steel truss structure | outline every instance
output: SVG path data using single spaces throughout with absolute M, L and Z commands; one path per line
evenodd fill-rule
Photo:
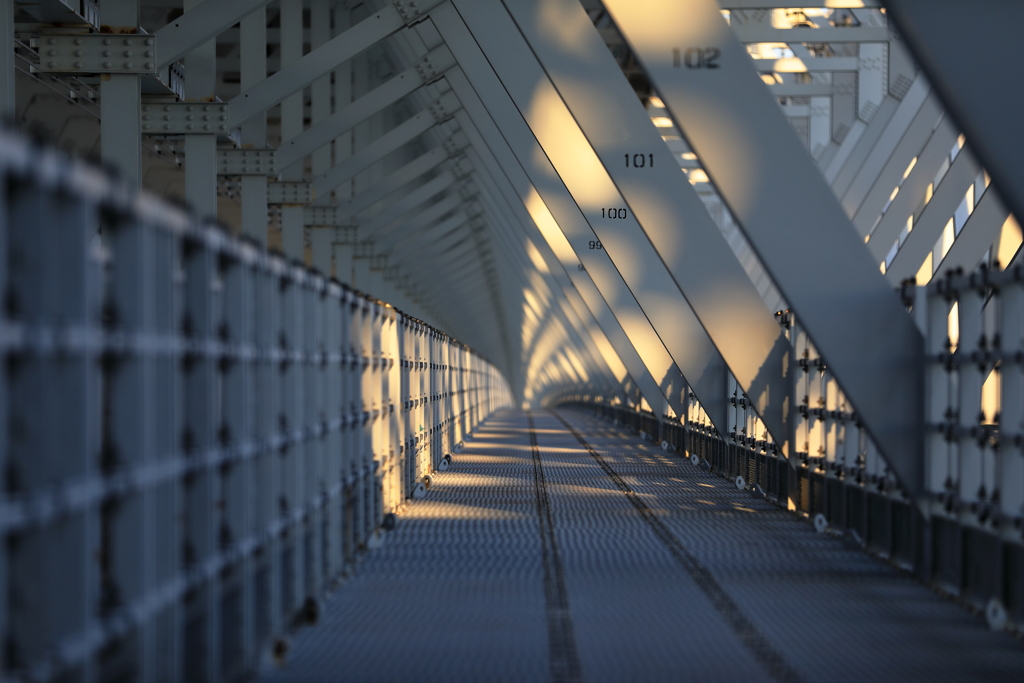
M 418 495 L 468 432 L 499 406 L 575 404 L 616 420 L 771 500 L 853 534 L 862 544 L 969 599 L 1024 621 L 1024 273 L 1020 259 L 1020 175 L 1001 83 L 975 77 L 938 47 L 948 23 L 997 22 L 1003 5 L 829 0 L 820 8 L 785 8 L 767 0 L 375 0 L 184 0 L 3 2 L 0 102 L 12 119 L 47 125 L 80 151 L 100 151 L 103 172 L 3 133 L 0 278 L 5 296 L 0 341 L 7 363 L 0 390 L 0 443 L 7 479 L 0 515 L 8 541 L 0 566 L 10 596 L 0 609 L 0 629 L 9 634 L 3 671 L 31 679 L 233 680 L 248 674 L 284 627 L 306 613 L 362 550 L 382 541 L 386 517 Z M 137 192 L 141 189 L 186 201 L 191 214 Z

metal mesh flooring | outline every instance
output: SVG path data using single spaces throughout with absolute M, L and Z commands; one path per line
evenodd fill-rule
M 426 499 L 409 505 L 383 547 L 367 555 L 347 582 L 327 601 L 319 624 L 297 632 L 284 664 L 263 671 L 263 681 L 677 681 L 1024 681 L 1024 644 L 1006 634 L 990 632 L 983 621 L 913 580 L 773 506 L 737 491 L 732 485 L 646 443 L 578 413 L 541 413 L 503 412 L 481 425 L 449 472 L 438 475 Z

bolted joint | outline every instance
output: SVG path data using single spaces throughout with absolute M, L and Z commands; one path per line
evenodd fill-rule
M 441 78 L 446 71 L 455 66 L 456 62 L 453 55 L 447 47 L 443 45 L 431 51 L 413 65 L 424 84 L 429 84 Z
M 410 27 L 426 18 L 427 14 L 431 9 L 440 4 L 444 0 L 393 0 L 393 4 L 406 24 Z
M 141 129 L 143 134 L 158 135 L 199 134 L 212 134 L 229 135 L 228 104 L 215 103 L 174 102 L 175 103 L 143 104 L 141 111 Z
M 78 74 L 157 74 L 156 53 L 156 36 L 143 34 L 44 34 L 31 42 L 32 46 L 39 49 L 40 63 L 31 67 L 31 72 Z
M 455 112 L 461 109 L 461 105 L 453 93 L 449 92 L 440 98 L 431 103 L 427 108 L 437 123 L 441 123 L 452 117 Z
M 277 149 L 222 149 L 217 151 L 217 175 L 259 175 L 276 176 L 279 171 L 277 167 Z
M 441 145 L 449 157 L 453 158 L 459 156 L 465 148 L 469 147 L 469 140 L 463 131 L 459 130 L 444 140 Z
M 311 203 L 317 196 L 311 183 L 303 182 L 269 182 L 268 187 L 268 204 L 273 204 L 293 206 L 303 206 Z

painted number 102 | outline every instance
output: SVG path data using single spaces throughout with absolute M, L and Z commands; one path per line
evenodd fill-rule
M 624 154 L 626 167 L 642 168 L 649 167 L 653 167 L 653 154 L 628 154 Z

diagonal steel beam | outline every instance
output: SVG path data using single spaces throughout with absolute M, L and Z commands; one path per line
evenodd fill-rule
M 257 85 L 243 91 L 230 101 L 229 114 L 232 127 L 236 127 L 255 115 L 266 111 L 290 95 L 301 90 L 343 63 L 381 40 L 406 27 L 409 16 L 403 16 L 402 5 L 416 5 L 416 13 L 425 12 L 442 0 L 418 0 L 417 3 L 396 2 L 387 6 L 351 28 L 283 68 Z
M 911 495 L 919 495 L 923 485 L 923 342 L 918 330 L 870 256 L 817 167 L 753 67 L 745 47 L 734 37 L 715 0 L 660 0 L 641 4 L 628 0 L 605 0 L 604 4 L 743 229 L 746 236 L 827 363 L 895 475 Z M 673 58 L 682 50 L 714 48 L 716 68 L 685 68 Z
M 367 221 L 359 225 L 359 230 L 363 239 L 371 239 L 373 235 L 401 217 L 430 201 L 437 196 L 447 191 L 453 185 L 459 181 L 451 171 L 444 171 L 435 178 L 427 182 L 387 207 Z
M 282 144 L 278 151 L 278 167 L 285 168 L 299 161 L 381 110 L 422 87 L 427 83 L 430 74 L 446 70 L 454 64 L 454 59 L 446 48 L 442 47 L 431 51 L 415 65 L 404 71 L 338 111 Z M 430 64 L 431 71 L 426 71 L 422 63 Z
M 227 30 L 258 9 L 268 4 L 270 0 L 205 0 L 156 32 L 157 63 L 159 70 L 182 58 L 189 52 Z
M 529 159 L 529 151 L 536 149 L 536 142 L 499 81 L 478 50 L 460 17 L 443 7 L 432 13 L 432 20 L 442 32 L 449 46 L 457 39 L 466 48 L 466 56 L 459 61 L 474 71 L 476 82 L 472 83 L 464 72 L 464 67 L 453 69 L 447 78 L 466 109 L 472 107 L 472 112 L 455 114 L 469 136 L 472 129 L 465 122 L 469 116 L 480 133 L 475 146 L 492 154 L 512 191 L 514 206 L 526 216 L 520 221 L 543 254 L 551 253 L 565 277 L 561 288 L 570 296 L 574 287 L 635 378 L 644 384 L 643 392 L 652 406 L 659 395 L 663 396 L 678 414 L 683 414 L 679 395 L 686 382 L 637 303 L 613 268 L 592 267 L 590 252 L 585 251 L 577 256 L 531 178 L 529 161 L 522 162 L 512 149 L 521 148 Z M 567 221 L 578 220 L 570 210 L 564 213 Z M 498 120 L 511 127 L 505 130 L 499 127 Z M 559 204 L 559 212 L 563 214 L 565 204 Z
M 409 142 L 439 123 L 439 118 L 433 109 L 420 112 L 367 145 L 335 166 L 330 171 L 313 180 L 313 186 L 317 196 L 316 204 L 327 204 L 331 191 L 363 170 Z M 433 104 L 443 111 L 448 112 L 458 108 L 458 102 L 449 92 Z
M 899 29 L 914 55 L 920 62 L 952 117 L 963 131 L 982 164 L 990 173 L 1009 209 L 1017 216 L 1024 216 L 1024 138 L 1018 134 L 1020 101 L 1018 84 L 1024 81 L 1024 65 L 1018 55 L 1019 30 L 1024 18 L 1024 3 L 995 0 L 976 0 L 968 4 L 951 0 L 884 0 L 889 16 Z M 955 36 L 955 48 L 950 45 L 950 36 Z
M 529 164 L 532 182 L 555 217 L 555 221 L 591 276 L 623 284 L 623 301 L 628 296 L 637 306 L 722 434 L 729 433 L 726 365 L 706 332 L 627 210 L 621 219 L 602 218 L 601 206 L 617 210 L 625 204 L 583 136 L 506 13 L 478 1 L 455 1 L 458 11 L 514 107 L 515 116 L 498 125 L 507 140 L 517 126 L 520 139 L 511 145 L 524 167 Z M 460 56 L 465 47 L 444 36 L 466 72 L 466 61 Z M 641 240 L 629 240 L 630 223 Z M 490 96 L 483 98 L 489 108 L 498 106 Z
M 557 154 L 570 153 L 584 175 L 585 191 L 574 190 L 578 204 L 590 204 L 588 218 L 615 262 L 622 258 L 653 269 L 662 262 L 709 336 L 777 442 L 788 454 L 788 403 L 790 378 L 785 365 L 791 345 L 692 186 L 676 168 L 677 164 L 626 79 L 621 77 L 617 63 L 577 0 L 506 0 L 505 4 L 578 126 L 578 133 L 567 119 L 558 132 L 558 139 L 544 145 L 555 164 Z M 560 103 L 544 99 L 543 117 L 533 128 L 553 126 L 561 111 Z M 601 214 L 621 199 L 636 221 L 603 219 Z M 593 164 L 603 164 L 608 179 L 582 164 L 596 155 Z M 516 62 L 521 74 L 533 67 L 525 57 Z M 539 78 L 533 92 L 538 101 L 546 91 Z M 499 17 L 492 19 L 494 29 L 509 32 Z M 541 18 L 559 16 L 553 25 Z M 561 172 L 570 189 L 573 181 Z M 570 149 L 574 134 L 579 141 Z

